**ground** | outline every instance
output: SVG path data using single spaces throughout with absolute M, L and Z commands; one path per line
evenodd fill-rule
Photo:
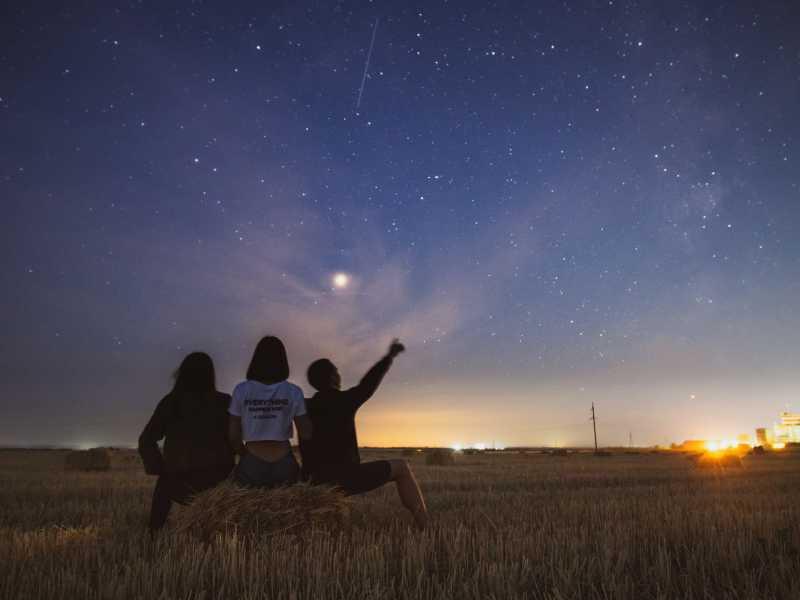
M 414 531 L 391 486 L 356 499 L 351 522 L 335 529 L 289 532 L 262 539 L 243 538 L 232 532 L 207 542 L 166 532 L 153 541 L 144 530 L 153 479 L 144 474 L 133 452 L 116 452 L 111 472 L 82 473 L 63 470 L 63 451 L 0 451 L 0 598 L 382 598 L 716 598 L 800 598 L 800 455 L 787 452 L 745 457 L 740 468 L 699 467 L 681 454 L 618 451 L 609 456 L 500 453 L 462 456 L 452 466 L 426 466 L 422 454 L 409 458 L 425 493 L 432 518 L 430 529 L 422 533 Z M 368 451 L 365 459 L 400 456 L 399 451 Z

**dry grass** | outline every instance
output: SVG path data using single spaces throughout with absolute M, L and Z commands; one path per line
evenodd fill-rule
M 325 486 L 312 486 L 304 484 L 270 490 L 247 489 L 228 481 L 198 495 L 189 506 L 178 512 L 173 527 L 176 532 L 194 534 L 207 541 L 217 534 L 232 533 L 262 537 L 293 531 L 303 531 L 314 528 L 321 528 L 330 531 L 342 525 L 349 516 L 350 502 L 339 490 Z
M 64 463 L 66 469 L 70 470 L 87 471 L 108 471 L 111 467 L 111 459 L 109 453 L 105 449 L 99 448 L 91 448 L 93 449 L 71 451 L 66 455 Z
M 454 453 L 450 450 L 446 449 L 430 449 L 425 454 L 425 464 L 432 466 L 444 466 L 453 465 L 455 461 Z
M 692 455 L 688 458 L 693 461 L 698 468 L 713 469 L 740 469 L 745 467 L 742 459 L 738 454 L 730 453 L 707 452 L 700 454 Z
M 433 513 L 431 527 L 423 533 L 414 531 L 391 486 L 352 500 L 352 513 L 346 527 L 301 526 L 264 535 L 246 535 L 232 530 L 213 533 L 206 543 L 187 533 L 169 533 L 152 540 L 144 530 L 153 481 L 131 464 L 114 455 L 110 472 L 63 472 L 64 452 L 0 452 L 0 598 L 328 598 L 406 599 L 417 598 L 520 598 L 635 599 L 800 598 L 800 455 L 786 453 L 743 457 L 741 469 L 699 469 L 680 455 L 617 454 L 599 461 L 590 455 L 557 456 L 505 454 L 466 456 L 448 468 L 427 467 L 422 456 L 411 460 Z M 364 460 L 398 457 L 400 453 L 364 453 Z M 185 518 L 176 510 L 175 523 Z

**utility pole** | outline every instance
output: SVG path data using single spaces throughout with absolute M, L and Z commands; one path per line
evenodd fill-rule
M 595 449 L 595 453 L 599 452 L 598 451 L 597 435 L 596 426 L 596 420 L 594 403 L 592 401 L 591 410 L 591 420 L 593 424 L 594 442 Z
M 632 435 L 632 431 L 629 431 L 629 447 L 632 448 L 633 446 Z

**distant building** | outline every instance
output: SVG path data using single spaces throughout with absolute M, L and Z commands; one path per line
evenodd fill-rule
M 771 437 L 769 430 L 766 428 L 756 428 L 756 446 L 767 446 L 771 444 Z
M 774 425 L 774 441 L 781 443 L 800 443 L 800 413 L 781 412 L 781 423 Z
M 788 427 L 800 427 L 800 413 L 783 412 L 781 415 L 781 425 Z
M 706 449 L 706 440 L 686 440 L 678 445 L 674 445 L 674 449 L 683 451 L 694 452 L 704 452 Z

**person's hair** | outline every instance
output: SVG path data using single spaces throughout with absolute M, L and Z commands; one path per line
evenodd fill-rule
M 315 361 L 310 365 L 307 371 L 307 378 L 311 386 L 318 390 L 328 389 L 331 385 L 331 376 L 335 369 L 334 365 L 328 358 L 323 358 Z
M 178 368 L 173 374 L 174 380 L 173 393 L 184 395 L 192 395 L 216 392 L 215 373 L 213 362 L 210 356 L 203 352 L 192 352 L 185 357 Z
M 255 349 L 245 377 L 249 380 L 254 380 L 266 384 L 276 383 L 288 379 L 290 372 L 286 350 L 284 345 L 280 339 L 274 336 L 266 336 L 261 339 Z

